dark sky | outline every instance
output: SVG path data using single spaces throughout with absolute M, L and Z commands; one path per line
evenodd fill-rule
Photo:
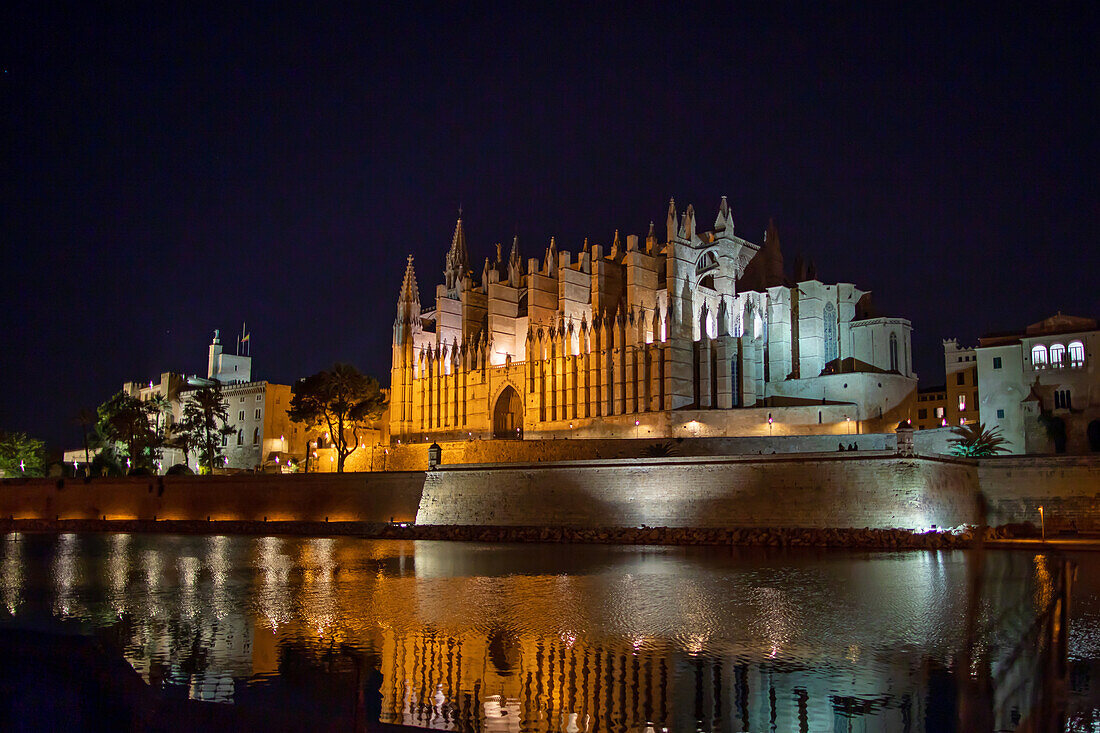
M 0 15 L 3 283 L 0 287 L 0 429 L 29 431 L 58 447 L 80 443 L 70 419 L 80 406 L 96 406 L 128 380 L 149 380 L 163 371 L 202 372 L 213 328 L 232 338 L 246 320 L 252 335 L 255 377 L 286 383 L 342 360 L 388 381 L 392 318 L 406 253 L 414 254 L 423 299 L 433 295 L 460 203 L 475 263 L 518 231 L 525 256 L 541 256 L 552 234 L 561 249 L 579 250 L 584 237 L 607 244 L 615 231 L 642 234 L 651 218 L 661 225 L 669 196 L 694 205 L 709 227 L 721 196 L 728 195 L 739 235 L 759 243 L 768 218 L 775 217 L 788 261 L 801 251 L 817 262 L 819 277 L 872 290 L 884 314 L 911 318 L 921 383 L 942 382 L 942 337 L 973 343 L 984 332 L 1017 328 L 1056 312 L 1100 316 L 1096 282 L 1098 256 L 1097 13 L 1095 4 L 1009 4 L 984 12 L 920 3 L 887 13 L 880 3 L 778 4 L 750 11 L 727 4 L 689 12 L 664 3 L 639 10 L 529 10 L 367 3 L 287 11 L 270 2 L 221 8 L 78 4 L 47 10 L 36 5 Z

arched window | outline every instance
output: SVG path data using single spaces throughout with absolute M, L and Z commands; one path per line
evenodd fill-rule
M 1054 344 L 1050 346 L 1049 355 L 1050 364 L 1052 368 L 1060 368 L 1064 365 L 1065 355 L 1065 347 L 1061 344 Z
M 254 428 L 253 441 L 253 445 L 258 445 L 260 441 L 259 427 Z
M 825 363 L 827 364 L 837 359 L 838 355 L 837 330 L 837 320 L 835 306 L 830 302 L 825 304 L 823 309 L 824 353 Z
M 898 344 L 896 332 L 891 332 L 889 340 L 889 346 L 890 368 L 891 371 L 898 371 Z
M 237 434 L 237 445 L 243 445 L 243 431 L 240 429 L 238 429 Z
M 1080 341 L 1072 341 L 1068 346 L 1069 367 L 1074 368 L 1079 368 L 1084 366 L 1085 354 L 1083 343 Z
M 1047 350 L 1045 346 L 1040 344 L 1038 344 L 1032 347 L 1031 356 L 1033 367 L 1037 369 L 1045 368 L 1047 364 Z

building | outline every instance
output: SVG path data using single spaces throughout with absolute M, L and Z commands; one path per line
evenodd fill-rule
M 912 370 L 909 320 L 872 316 L 868 293 L 848 283 L 827 284 L 817 279 L 812 266 L 799 265 L 788 279 L 774 226 L 770 224 L 762 246 L 736 236 L 729 206 L 723 196 L 712 231 L 699 228 L 692 205 L 682 215 L 669 203 L 663 243 L 651 224 L 646 237 L 615 235 L 608 246 L 585 243 L 579 254 L 559 250 L 553 237 L 541 258 L 522 259 L 517 237 L 506 257 L 501 244 L 475 275 L 460 216 L 430 308 L 422 308 L 411 256 L 401 285 L 393 336 L 389 433 L 397 441 L 485 438 L 629 437 L 828 433 L 881 429 L 909 412 L 917 380 Z
M 960 347 L 957 338 L 943 340 L 946 382 L 945 386 L 946 392 L 945 405 L 947 426 L 955 426 L 979 422 L 979 394 L 976 350 L 972 348 Z
M 162 373 L 158 381 L 123 383 L 122 392 L 145 401 L 160 400 L 164 409 L 156 419 L 165 421 L 160 426 L 167 434 L 182 417 L 184 407 L 195 389 L 218 384 L 229 413 L 228 425 L 234 433 L 222 437 L 223 452 L 226 458 L 223 468 L 227 470 L 276 470 L 279 465 L 288 466 L 288 459 L 303 460 L 306 454 L 306 429 L 290 421 L 287 411 L 291 397 L 291 386 L 275 384 L 262 380 L 253 381 L 247 333 L 238 342 L 237 353 L 225 353 L 217 329 L 208 350 L 206 377 L 172 372 Z M 196 454 L 186 455 L 180 449 L 167 446 L 162 448 L 157 470 L 162 473 L 177 464 L 186 464 L 197 473 L 200 459 Z M 63 452 L 63 461 L 76 467 L 85 463 L 85 452 L 82 448 Z
M 1085 452 L 1100 450 L 1100 375 L 1095 358 L 1100 346 L 1100 332 L 1094 319 L 1067 316 L 1059 313 L 1018 332 L 989 334 L 980 338 L 977 350 L 977 374 L 981 384 L 980 419 L 989 428 L 998 427 L 1009 442 L 1008 447 L 1012 453 Z
M 911 421 L 915 429 L 922 430 L 939 428 L 947 425 L 947 389 L 943 384 L 932 387 L 919 389 L 916 398 L 916 417 Z
M 205 379 L 194 377 L 188 378 L 188 390 L 218 384 L 229 413 L 228 425 L 234 432 L 221 437 L 226 468 L 232 470 L 275 470 L 278 465 L 287 465 L 288 459 L 303 459 L 306 451 L 306 427 L 291 422 L 287 413 L 291 397 L 291 387 L 252 379 L 249 334 L 245 335 L 239 343 L 237 354 L 226 354 L 220 342 L 219 332 L 215 331 L 214 338 L 208 348 L 207 375 Z M 192 456 L 189 466 L 198 471 L 198 456 Z M 182 392 L 181 404 L 186 403 L 189 392 Z M 241 343 L 246 353 L 241 355 Z

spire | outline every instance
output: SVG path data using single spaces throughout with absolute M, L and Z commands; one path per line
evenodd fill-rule
M 666 223 L 667 235 L 667 241 L 672 241 L 676 238 L 677 228 L 677 213 L 674 201 L 674 199 L 670 198 Z
M 461 209 L 453 235 L 451 246 L 446 257 L 445 273 L 446 286 L 449 291 L 457 286 L 458 281 L 465 278 L 470 266 L 465 234 L 462 226 Z
M 678 236 L 682 239 L 690 242 L 695 234 L 695 219 L 693 206 L 689 204 L 682 218 Z
M 518 234 L 514 236 L 508 263 L 508 280 L 511 287 L 516 288 L 520 286 L 520 280 L 523 274 L 522 267 L 523 267 L 522 260 L 520 256 Z
M 407 264 L 399 295 L 398 302 L 399 306 L 407 304 L 414 304 L 418 314 L 420 307 L 419 295 L 413 263 L 413 255 L 409 254 L 407 258 Z
M 413 257 L 410 253 L 407 259 L 407 264 L 397 304 L 397 316 L 394 327 L 395 343 L 401 343 L 413 333 L 419 332 L 421 309 L 417 284 L 413 264 Z
M 611 248 L 611 254 L 612 258 L 616 258 L 620 254 L 621 250 L 621 243 L 619 231 L 617 228 L 615 231 L 613 240 Z
M 732 237 L 734 228 L 732 217 L 728 205 L 726 196 L 722 196 L 717 216 L 714 227 L 714 231 L 723 233 L 728 237 Z

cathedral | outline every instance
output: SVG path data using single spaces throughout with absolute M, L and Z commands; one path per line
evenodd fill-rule
M 662 242 L 651 223 L 646 237 L 615 235 L 608 246 L 586 242 L 578 254 L 559 249 L 552 237 L 542 257 L 523 260 L 516 237 L 507 256 L 501 244 L 477 272 L 471 262 L 460 214 L 431 307 L 422 307 L 411 255 L 401 285 L 394 328 L 389 422 L 392 441 L 487 439 L 846 434 L 874 431 L 906 415 L 917 383 L 911 364 L 911 322 L 873 314 L 868 293 L 848 283 L 827 284 L 818 280 L 812 265 L 797 264 L 792 278 L 786 275 L 775 227 L 770 223 L 760 246 L 737 236 L 728 203 L 723 196 L 712 229 L 702 229 L 690 204 L 682 214 L 670 200 Z

